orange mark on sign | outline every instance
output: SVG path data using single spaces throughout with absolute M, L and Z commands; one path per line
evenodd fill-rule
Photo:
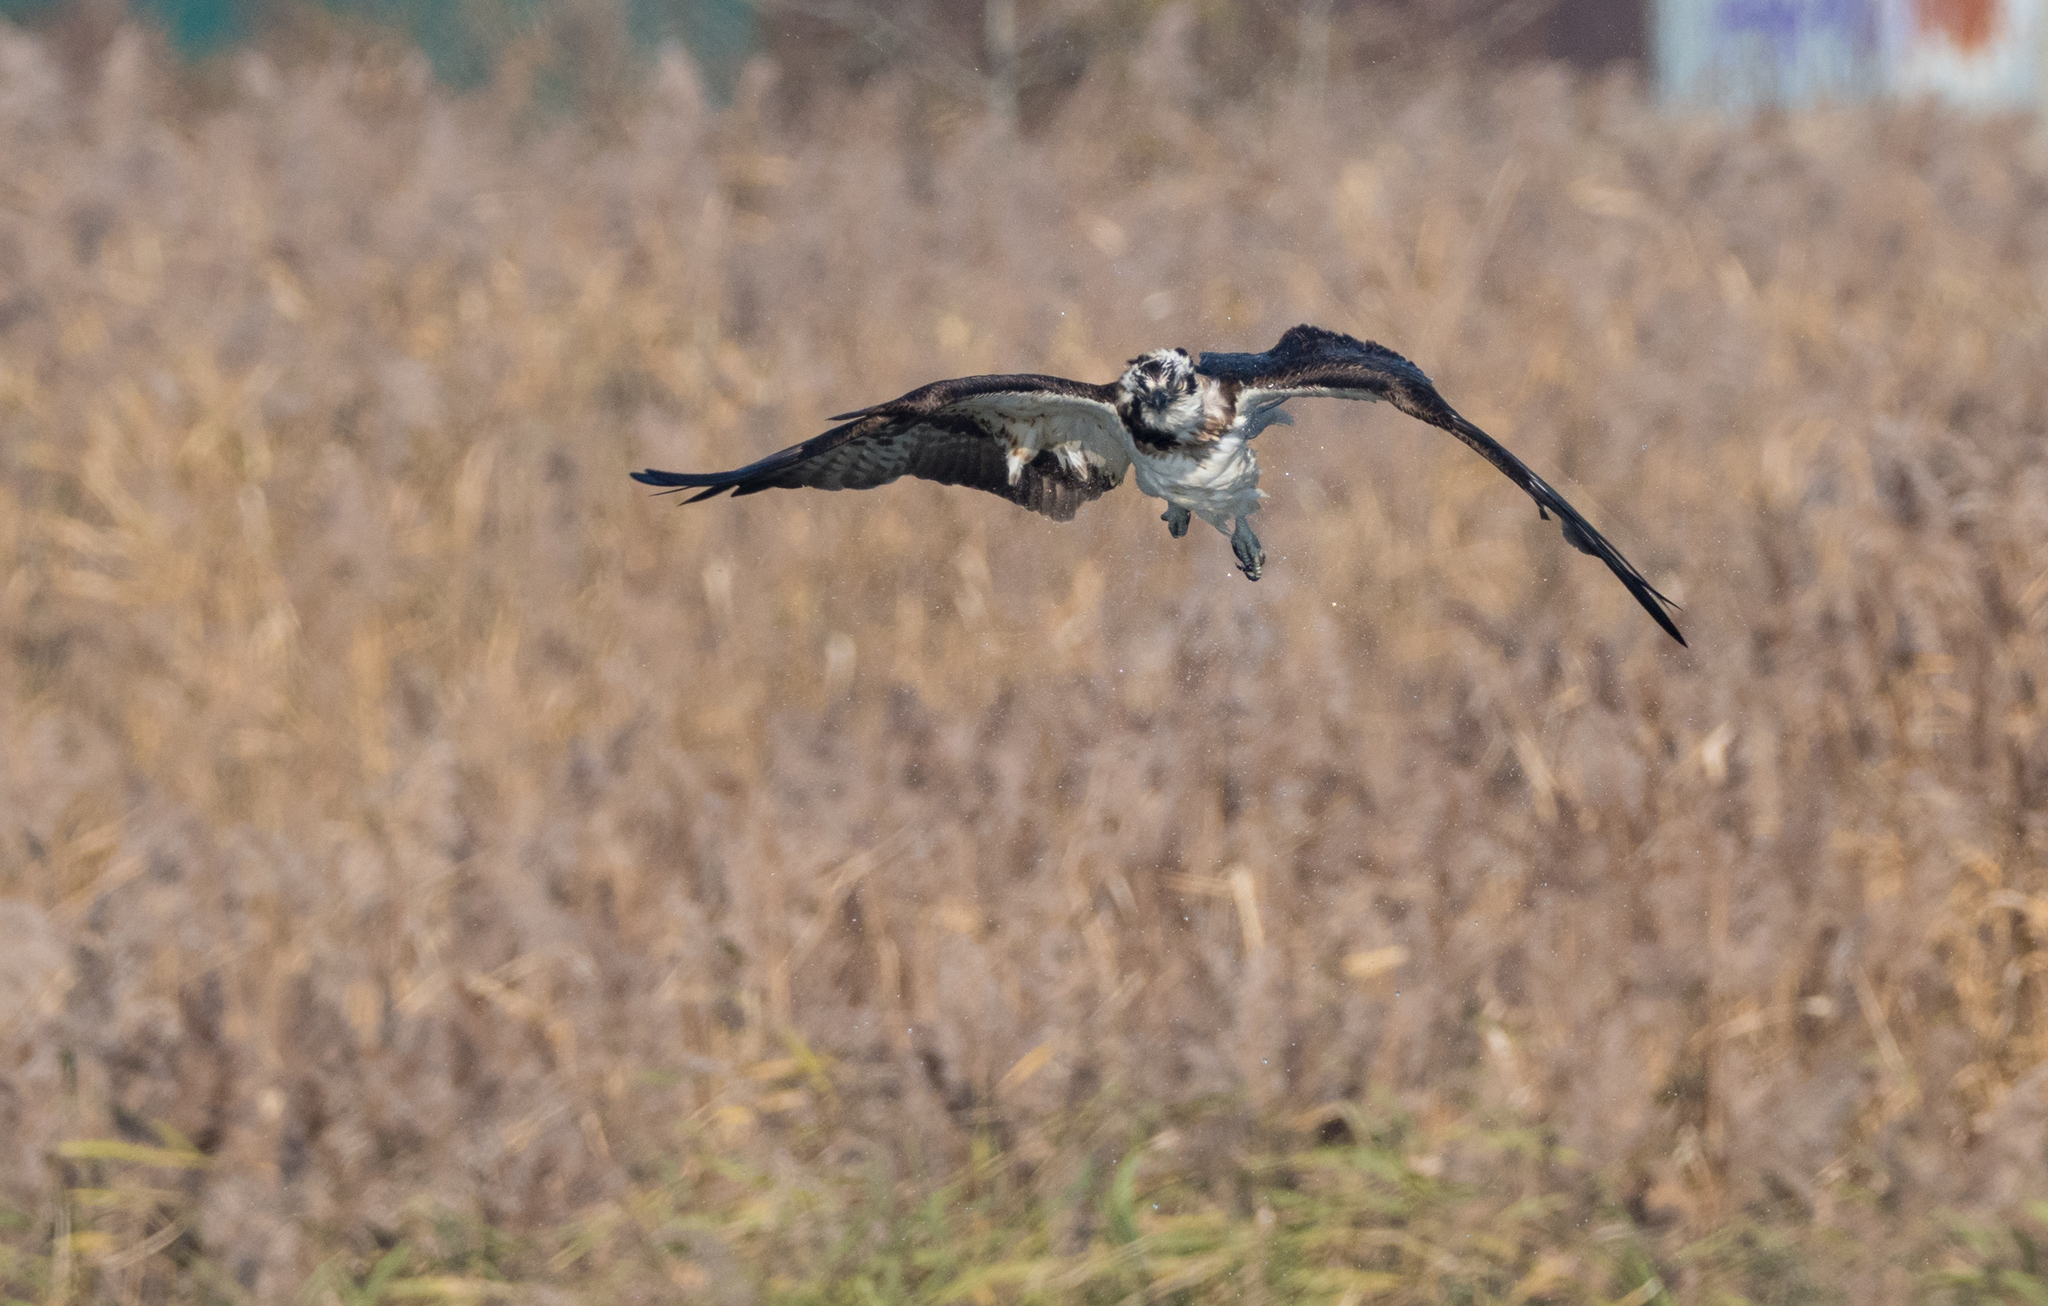
M 1994 21 L 1996 0 L 1917 0 L 1918 31 L 1924 36 L 1939 33 L 1960 50 L 1975 51 L 1989 43 Z

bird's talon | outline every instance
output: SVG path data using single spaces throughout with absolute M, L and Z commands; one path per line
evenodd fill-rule
M 1181 506 L 1170 506 L 1160 519 L 1168 525 L 1171 537 L 1176 539 L 1184 537 L 1190 528 L 1192 516 L 1191 510 Z
M 1239 568 L 1249 580 L 1256 582 L 1260 578 L 1266 558 L 1265 552 L 1245 519 L 1239 518 L 1231 537 L 1233 551 L 1237 559 Z

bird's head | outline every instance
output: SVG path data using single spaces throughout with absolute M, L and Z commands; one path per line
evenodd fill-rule
M 1150 429 L 1180 437 L 1190 435 L 1203 424 L 1203 407 L 1192 359 L 1185 349 L 1161 349 L 1133 358 L 1119 382 L 1120 406 L 1134 421 Z

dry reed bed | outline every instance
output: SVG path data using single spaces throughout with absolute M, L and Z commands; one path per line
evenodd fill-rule
M 446 99 L 403 62 L 241 69 L 227 104 L 186 109 L 132 39 L 81 95 L 33 38 L 0 32 L 0 1146 L 20 1249 L 100 1218 L 56 1263 L 116 1295 L 178 1252 L 148 1221 L 59 1202 L 101 1139 L 195 1151 L 189 1237 L 263 1300 L 422 1196 L 517 1230 L 568 1219 L 692 1147 L 944 1170 L 977 1122 L 1066 1183 L 1077 1165 L 1038 1126 L 1075 1102 L 1229 1099 L 1251 1118 L 1389 1090 L 1426 1116 L 1544 1121 L 1646 1219 L 1703 1228 L 1764 1194 L 1828 1223 L 1855 1194 L 1990 1210 L 2040 1192 L 2048 954 L 2048 649 L 2048 165 L 2026 128 L 1903 108 L 1726 124 L 1657 118 L 1631 86 L 1527 73 L 1405 90 L 1335 87 L 1327 104 L 1215 105 L 1190 78 L 1098 75 L 1046 129 L 1016 143 L 917 117 L 891 88 L 778 124 L 757 77 L 716 117 L 673 63 L 610 134 Z M 1128 489 L 1062 528 L 962 490 L 766 497 L 676 511 L 625 482 L 628 467 L 733 465 L 933 376 L 1018 368 L 1108 378 L 1141 347 L 1260 348 L 1297 319 L 1353 330 L 1409 352 L 1467 412 L 1556 480 L 1685 610 L 1690 653 L 1668 645 L 1610 578 L 1465 450 L 1388 412 L 1312 404 L 1267 439 L 1269 579 L 1247 586 L 1212 533 L 1176 543 Z

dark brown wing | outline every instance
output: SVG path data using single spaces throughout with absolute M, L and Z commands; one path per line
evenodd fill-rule
M 1118 485 L 1128 467 L 1111 389 L 1050 376 L 999 374 L 935 382 L 890 402 L 838 416 L 845 424 L 747 466 L 719 473 L 635 472 L 634 480 L 671 489 L 700 488 L 690 503 L 730 490 L 736 497 L 774 488 L 865 489 L 884 485 L 905 476 L 985 490 L 1056 520 L 1070 520 L 1081 506 Z M 1007 455 L 1013 444 L 1048 446 L 1055 443 L 1077 445 L 1078 469 L 1044 446 L 1011 483 Z
M 1197 371 L 1236 385 L 1238 408 L 1297 397 L 1331 397 L 1387 401 L 1408 415 L 1449 431 L 1502 472 L 1535 500 L 1544 519 L 1556 514 L 1569 544 L 1603 561 L 1662 629 L 1683 646 L 1686 641 L 1665 609 L 1678 606 L 1654 588 L 1629 561 L 1552 487 L 1490 436 L 1454 411 L 1415 364 L 1378 344 L 1303 324 L 1288 330 L 1273 348 L 1260 354 L 1204 353 Z

